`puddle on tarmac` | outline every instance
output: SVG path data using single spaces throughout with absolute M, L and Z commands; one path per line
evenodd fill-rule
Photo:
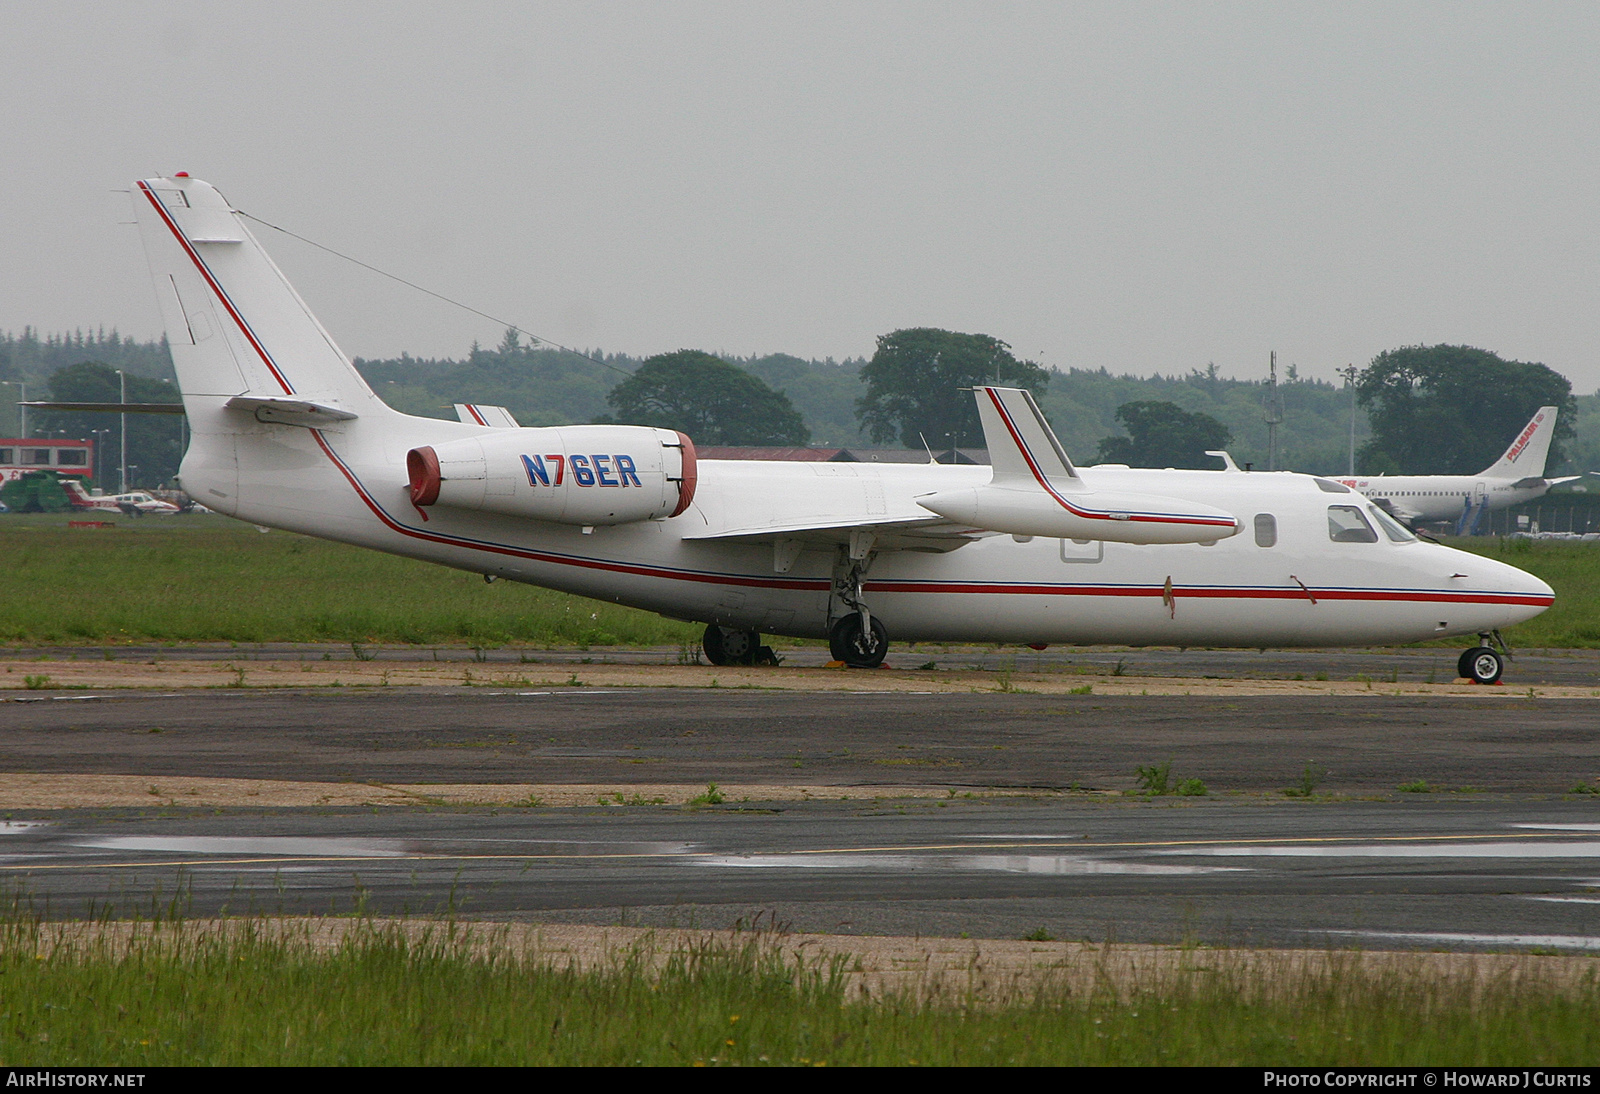
M 15 834 L 50 827 L 50 822 L 36 821 L 22 821 L 6 820 L 0 822 L 0 835 Z
M 695 865 L 744 868 L 845 869 L 880 871 L 998 872 L 1063 876 L 1110 875 L 1149 875 L 1176 876 L 1236 872 L 1245 868 L 1165 865 L 1120 862 L 1077 856 L 1036 855 L 932 855 L 845 853 L 783 854 L 702 857 L 692 860 Z
M 1576 950 L 1600 950 L 1600 937 L 1567 935 L 1486 934 L 1443 932 L 1389 932 L 1358 930 L 1325 930 L 1304 933 L 1435 944 L 1450 944 L 1507 947 L 1529 947 Z
M 271 855 L 289 857 L 351 857 L 370 858 L 432 856 L 437 857 L 559 858 L 588 859 L 622 856 L 632 857 L 673 856 L 692 852 L 694 844 L 676 842 L 599 843 L 590 841 L 472 840 L 414 840 L 319 837 L 223 837 L 174 835 L 170 836 L 122 836 L 78 837 L 67 842 L 69 846 L 112 851 L 228 855 Z
M 1595 905 L 1600 905 L 1600 898 L 1594 897 L 1559 896 L 1528 896 L 1523 899 L 1543 902 L 1560 903 L 1569 903 Z
M 120 851 L 241 855 L 280 855 L 294 857 L 399 857 L 413 852 L 411 845 L 399 840 L 361 840 L 313 837 L 110 836 L 73 839 L 70 846 Z
M 1241 845 L 1163 850 L 1150 853 L 1162 855 L 1226 857 L 1354 857 L 1377 858 L 1492 858 L 1527 859 L 1600 858 L 1600 841 L 1503 841 L 1476 843 L 1442 841 L 1428 844 L 1335 844 Z

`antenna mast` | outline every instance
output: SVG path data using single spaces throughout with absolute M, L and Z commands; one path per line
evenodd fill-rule
M 1267 468 L 1270 472 L 1277 470 L 1277 455 L 1276 434 L 1278 425 L 1284 421 L 1284 414 L 1276 377 L 1276 354 L 1273 350 L 1270 355 L 1269 378 L 1264 405 L 1264 420 L 1268 428 L 1268 447 Z
M 1343 376 L 1351 390 L 1351 408 L 1349 438 L 1349 469 L 1348 473 L 1351 477 L 1355 477 L 1356 421 L 1357 399 L 1356 383 L 1358 371 L 1352 363 L 1343 370 L 1337 370 L 1339 374 Z

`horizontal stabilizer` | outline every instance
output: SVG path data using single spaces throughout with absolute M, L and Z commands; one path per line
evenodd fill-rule
M 150 414 L 185 414 L 185 409 L 183 403 L 137 403 L 29 401 L 19 405 L 34 409 L 57 410 L 63 411 Z
M 250 412 L 261 422 L 317 428 L 355 419 L 359 415 L 343 409 L 305 400 L 264 396 L 241 395 L 231 398 L 224 404 L 226 408 Z

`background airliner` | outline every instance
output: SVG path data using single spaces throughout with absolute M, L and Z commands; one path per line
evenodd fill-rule
M 623 604 L 706 624 L 704 650 L 715 664 L 750 658 L 762 632 L 829 640 L 837 660 L 863 667 L 882 663 L 890 638 L 915 641 L 1256 646 L 1385 644 L 1476 633 L 1485 643 L 1463 654 L 1461 671 L 1485 683 L 1498 679 L 1502 666 L 1489 635 L 1548 608 L 1554 595 L 1542 580 L 1499 562 L 1419 541 L 1375 505 L 1336 481 L 1292 474 L 1075 468 L 1026 391 L 981 387 L 976 394 L 993 466 L 698 461 L 691 438 L 665 429 L 603 425 L 527 428 L 469 413 L 457 422 L 403 415 L 378 399 L 217 189 L 183 174 L 138 182 L 132 194 L 192 433 L 180 472 L 184 489 L 208 507 L 250 521 Z
M 1478 475 L 1381 476 L 1340 478 L 1340 482 L 1371 499 L 1409 524 L 1438 521 L 1459 521 L 1469 513 L 1475 517 L 1492 510 L 1505 508 L 1543 496 L 1551 487 L 1583 476 L 1570 476 L 1551 480 L 1543 477 L 1557 418 L 1556 406 L 1542 406 L 1497 461 Z

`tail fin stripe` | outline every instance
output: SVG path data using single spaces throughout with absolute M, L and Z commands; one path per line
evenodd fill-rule
M 225 309 L 286 394 L 296 394 L 293 386 L 289 383 L 238 311 L 227 294 L 163 205 L 146 182 L 141 180 L 137 184 L 194 264 Z
M 1086 509 L 1071 502 L 1053 487 L 1041 470 L 1035 457 L 1012 418 L 1004 403 L 993 390 L 985 388 L 985 392 L 989 397 L 1017 447 L 1040 486 L 1065 509 L 1074 514 L 1089 519 L 1118 519 L 1109 512 Z M 1135 522 L 1235 527 L 1234 521 L 1198 516 L 1175 517 L 1168 515 L 1130 513 L 1126 519 Z

